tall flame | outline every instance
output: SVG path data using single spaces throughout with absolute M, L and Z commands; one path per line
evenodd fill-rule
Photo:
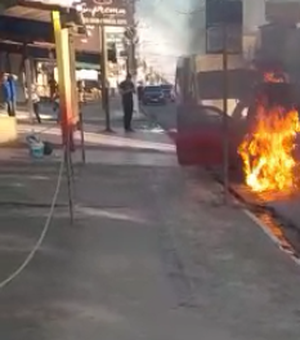
M 254 191 L 260 192 L 272 190 L 291 190 L 294 186 L 294 171 L 296 162 L 293 156 L 293 152 L 296 140 L 296 135 L 299 130 L 299 119 L 297 110 L 291 110 L 287 112 L 283 107 L 276 107 L 269 110 L 262 105 L 257 109 L 256 118 L 253 131 L 246 136 L 240 146 L 238 151 L 244 163 L 244 170 L 247 184 Z
M 275 73 L 273 72 L 268 72 L 264 74 L 264 82 L 269 83 L 281 83 L 285 82 L 285 78 L 284 75 L 279 75 L 281 76 L 275 75 Z

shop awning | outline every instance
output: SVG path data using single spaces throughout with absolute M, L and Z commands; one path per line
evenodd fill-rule
M 27 55 L 31 56 L 35 59 L 41 59 L 50 60 L 50 51 L 55 58 L 55 52 L 54 48 L 50 45 L 41 45 L 27 44 L 26 51 Z M 97 65 L 100 63 L 100 56 L 97 54 L 88 53 L 81 51 L 76 51 L 76 60 L 81 63 Z M 18 43 L 11 41 L 0 41 L 0 50 L 5 51 L 9 53 L 24 54 L 24 46 L 22 43 Z
M 8 52 L 15 51 L 12 53 L 21 53 L 22 49 L 19 45 L 30 44 L 32 45 L 27 49 L 27 53 L 34 58 L 39 58 L 48 59 L 49 49 L 54 48 L 54 39 L 53 28 L 51 22 L 51 9 L 57 9 L 65 13 L 67 7 L 63 6 L 66 2 L 62 0 L 60 2 L 57 0 L 47 1 L 19 0 L 13 1 L 11 0 L 6 3 L 15 3 L 22 4 L 22 6 L 12 6 L 3 11 L 0 16 L 0 37 L 1 49 Z M 87 50 L 85 44 L 78 44 L 81 46 L 76 46 L 77 61 L 95 64 L 99 64 L 100 54 L 97 49 L 92 51 Z M 108 50 L 108 59 L 111 60 L 114 53 L 112 50 Z M 17 46 L 8 46 L 13 44 L 17 42 Z M 53 3 L 52 7 L 46 4 Z M 58 1 L 62 5 L 58 5 Z M 35 46 L 38 42 L 39 46 Z M 69 4 L 71 1 L 67 1 Z

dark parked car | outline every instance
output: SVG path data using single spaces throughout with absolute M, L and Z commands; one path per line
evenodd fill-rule
M 165 97 L 167 101 L 175 102 L 175 98 L 173 90 L 173 86 L 169 84 L 164 84 L 162 85 L 161 86 L 161 87 L 163 91 Z
M 166 99 L 164 95 L 164 93 L 161 87 L 162 86 L 146 86 L 145 88 L 144 86 L 142 102 L 144 105 L 153 104 L 162 104 L 162 105 L 166 104 Z

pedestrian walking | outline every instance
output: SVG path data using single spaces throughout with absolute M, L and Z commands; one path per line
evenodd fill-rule
M 61 122 L 61 116 L 60 103 L 60 99 L 59 95 L 55 98 L 54 105 L 53 109 L 57 116 L 56 120 L 58 124 Z
M 83 103 L 85 100 L 85 85 L 83 81 L 81 80 L 80 79 L 77 83 L 77 90 L 79 103 Z
M 57 97 L 58 88 L 58 84 L 54 78 L 55 77 L 51 77 L 48 82 L 49 87 L 50 91 L 50 99 L 51 101 L 55 101 L 56 95 Z
M 11 88 L 8 80 L 8 76 L 7 74 L 3 74 L 1 81 L 1 89 L 3 101 L 4 106 L 6 111 L 9 116 L 13 116 L 12 111 L 12 99 Z
M 17 95 L 16 82 L 15 77 L 11 74 L 9 74 L 7 79 L 10 89 L 11 99 L 10 104 L 11 116 L 16 116 L 16 111 Z
M 38 95 L 37 88 L 33 83 L 31 86 L 31 99 L 33 111 L 39 124 L 41 124 L 40 109 L 39 105 L 40 101 L 40 96 Z M 27 100 L 29 100 L 29 92 L 27 86 L 26 88 L 25 95 Z
M 122 96 L 122 101 L 124 116 L 124 127 L 125 131 L 130 132 L 134 131 L 132 130 L 131 124 L 133 113 L 134 104 L 133 99 L 133 93 L 135 93 L 135 89 L 134 84 L 132 81 L 132 78 L 130 74 L 127 74 L 126 79 L 120 83 L 119 87 L 121 96 Z
M 32 98 L 33 110 L 37 120 L 39 124 L 41 124 L 40 109 L 40 98 L 38 94 L 37 89 L 35 85 L 32 85 Z

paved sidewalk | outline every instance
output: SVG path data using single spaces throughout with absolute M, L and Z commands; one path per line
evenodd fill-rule
M 111 107 L 111 126 L 114 132 L 111 134 L 105 132 L 105 117 L 103 112 L 98 110 L 100 103 L 91 104 L 85 108 L 83 115 L 84 119 L 84 135 L 87 163 L 91 162 L 95 163 L 104 159 L 109 163 L 139 162 L 148 165 L 158 160 L 162 164 L 177 164 L 174 157 L 175 149 L 170 139 L 164 134 L 163 130 L 147 120 L 145 116 L 134 117 L 133 121 L 134 133 L 125 133 L 123 129 L 123 113 L 120 109 L 120 102 L 117 97 Z M 14 147 L 1 147 L 0 161 L 15 162 L 24 162 L 33 161 L 29 159 L 29 155 L 26 144 L 26 137 L 30 134 L 35 133 L 43 140 L 51 142 L 57 149 L 61 149 L 61 128 L 56 122 L 50 121 L 45 121 L 41 124 L 36 124 L 32 125 L 25 121 L 18 122 L 19 141 L 21 142 Z M 81 162 L 81 134 L 78 130 L 74 136 L 77 151 L 74 156 L 74 162 Z M 45 157 L 43 161 L 59 161 L 61 152 L 62 151 L 56 150 L 53 156 Z M 171 158 L 166 157 L 167 154 L 172 154 Z M 40 163 L 42 161 L 34 161 Z
M 105 119 L 105 114 L 102 108 L 102 103 L 99 99 L 99 101 L 94 101 L 83 104 L 81 108 L 85 122 L 89 123 L 93 123 L 101 121 L 104 123 Z M 110 97 L 110 112 L 111 120 L 116 122 L 117 120 L 121 125 L 123 117 L 123 112 L 121 104 L 121 99 L 119 95 L 114 96 L 116 97 Z M 46 121 L 55 121 L 57 118 L 57 113 L 53 109 L 53 103 L 49 102 L 42 102 L 39 104 L 41 120 Z M 31 117 L 28 111 L 28 107 L 25 105 L 17 106 L 17 117 L 19 121 L 30 121 Z M 134 113 L 133 118 L 137 121 L 144 118 L 142 114 Z
M 299 317 L 300 296 L 298 291 L 299 269 L 287 256 L 278 250 L 256 225 L 247 218 L 241 211 L 218 207 L 214 204 L 220 195 L 219 191 L 204 174 L 199 181 L 199 174 L 191 170 L 183 171 L 176 167 L 121 165 L 97 164 L 76 170 L 76 224 L 72 228 L 69 224 L 65 198 L 61 197 L 49 235 L 33 261 L 20 277 L 0 293 L 0 337 L 9 340 L 36 340 L 40 339 L 73 340 L 81 339 L 96 340 L 99 336 L 108 340 L 155 339 L 194 339 L 217 340 L 267 340 L 298 339 L 300 330 Z M 1 241 L 0 254 L 0 279 L 5 278 L 23 259 L 32 247 L 40 232 L 48 210 L 44 207 L 8 206 L 2 204 L 0 208 Z M 19 183 L 18 196 L 24 191 L 29 198 L 42 190 L 39 200 L 49 195 L 55 172 L 41 168 L 31 178 L 25 171 L 21 179 L 11 172 L 5 176 L 0 174 L 1 186 L 11 183 Z
M 0 337 L 7 340 L 82 340 L 133 340 L 189 339 L 194 340 L 299 340 L 300 293 L 298 288 L 300 269 L 289 257 L 278 249 L 256 224 L 239 209 L 222 207 L 217 204 L 221 195 L 220 189 L 205 172 L 194 169 L 182 169 L 177 166 L 174 152 L 168 151 L 160 153 L 154 150 L 142 151 L 110 148 L 111 160 L 93 155 L 97 162 L 92 161 L 84 167 L 80 165 L 75 166 L 75 180 L 76 220 L 74 226 L 69 226 L 65 180 L 59 199 L 59 203 L 47 238 L 31 263 L 13 283 L 0 292 Z M 19 265 L 36 242 L 45 221 L 58 167 L 57 161 L 47 164 L 0 167 L 0 281 Z M 167 137 L 150 131 L 151 143 L 171 145 Z M 142 157 L 151 159 L 152 163 L 141 161 Z M 165 161 L 158 161 L 157 156 L 162 156 Z M 132 136 L 123 136 L 131 142 Z

